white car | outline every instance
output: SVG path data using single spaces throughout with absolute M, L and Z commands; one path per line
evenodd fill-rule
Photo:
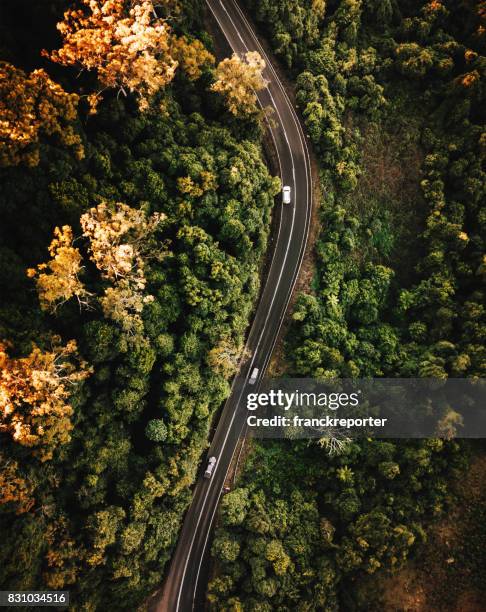
M 204 478 L 210 479 L 212 475 L 217 461 L 216 457 L 213 456 L 209 458 L 208 464 L 204 473 Z
M 258 368 L 254 368 L 251 375 L 249 380 L 249 384 L 251 385 L 255 384 L 256 381 L 258 376 L 259 370 Z
M 286 204 L 290 204 L 291 202 L 291 187 L 289 186 L 284 186 L 282 191 L 283 197 L 283 203 Z

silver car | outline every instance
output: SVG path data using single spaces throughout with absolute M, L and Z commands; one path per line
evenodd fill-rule
M 210 479 L 212 475 L 217 461 L 216 457 L 213 456 L 209 458 L 208 464 L 204 473 L 204 478 Z

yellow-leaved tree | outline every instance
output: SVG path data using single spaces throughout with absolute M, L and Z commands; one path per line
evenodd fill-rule
M 145 305 L 155 299 L 145 291 L 147 283 L 145 273 L 146 262 L 150 259 L 161 259 L 168 254 L 165 243 L 155 240 L 155 233 L 165 220 L 165 215 L 157 212 L 148 217 L 143 210 L 133 208 L 123 203 L 111 203 L 103 202 L 81 215 L 80 222 L 91 259 L 108 285 L 100 297 L 88 292 L 79 277 L 82 267 L 82 256 L 79 250 L 73 246 L 73 232 L 70 226 L 55 229 L 55 235 L 49 248 L 51 259 L 46 263 L 39 264 L 36 269 L 27 269 L 27 275 L 35 279 L 41 307 L 52 313 L 56 311 L 57 307 L 73 297 L 77 299 L 80 307 L 99 302 L 105 316 L 119 324 L 130 339 L 140 339 L 143 329 L 141 314 Z
M 226 58 L 219 63 L 216 69 L 216 80 L 211 89 L 224 95 L 229 111 L 235 115 L 245 115 L 255 113 L 257 109 L 257 97 L 255 92 L 260 90 L 267 86 L 262 74 L 265 67 L 265 62 L 258 52 L 247 52 L 242 58 L 235 54 L 230 58 Z
M 148 218 L 143 210 L 133 208 L 121 202 L 111 204 L 103 202 L 82 215 L 80 221 L 84 236 L 89 239 L 89 248 L 93 262 L 105 278 L 114 281 L 125 277 L 135 283 L 140 282 L 139 288 L 143 289 L 145 285 L 144 278 L 136 282 L 136 277 L 142 274 L 145 259 L 150 255 L 150 247 L 155 246 L 152 241 L 153 234 L 166 217 L 160 213 L 155 213 Z
M 165 218 L 163 214 L 155 213 L 149 217 L 141 210 L 132 208 L 124 203 L 116 203 L 112 205 L 103 202 L 83 215 L 80 220 L 84 235 L 89 241 L 90 256 L 104 279 L 110 281 L 111 285 L 106 289 L 100 301 L 105 316 L 117 322 L 129 337 L 136 338 L 142 333 L 143 327 L 141 315 L 144 305 L 153 301 L 154 297 L 146 293 L 145 263 L 150 258 L 161 258 L 167 254 L 162 244 L 154 242 L 154 234 Z
M 56 336 L 52 341 L 51 351 L 43 351 L 36 346 L 27 357 L 13 358 L 9 356 L 7 343 L 0 341 L 0 432 L 9 434 L 15 442 L 27 447 L 33 447 L 42 461 L 52 458 L 53 452 L 58 445 L 69 441 L 72 428 L 71 417 L 73 413 L 69 400 L 76 385 L 88 377 L 91 371 L 87 364 L 78 357 L 76 341 L 72 340 L 62 347 L 60 338 Z
M 75 296 L 80 306 L 87 305 L 91 295 L 84 286 L 79 277 L 82 270 L 82 256 L 79 250 L 73 246 L 73 235 L 72 228 L 66 225 L 61 228 L 56 227 L 54 231 L 54 237 L 49 247 L 49 253 L 52 259 L 46 263 L 39 264 L 36 269 L 27 269 L 28 277 L 36 278 L 36 282 L 41 308 L 54 313 L 58 306 Z
M 73 125 L 77 117 L 78 95 L 65 92 L 62 87 L 53 81 L 44 70 L 35 70 L 28 75 L 23 71 L 6 62 L 0 62 L 0 166 L 4 167 L 22 164 L 35 167 L 39 162 L 39 146 L 41 136 L 52 137 L 59 143 L 73 148 L 77 157 L 82 158 L 84 154 L 82 142 Z
M 213 61 L 213 56 L 205 50 L 200 42 L 189 43 L 186 39 L 177 40 L 166 20 L 157 16 L 152 0 L 82 0 L 85 9 L 69 9 L 64 14 L 64 20 L 57 25 L 63 40 L 63 46 L 58 50 L 43 53 L 56 62 L 68 66 L 72 65 L 88 70 L 96 70 L 101 88 L 115 88 L 125 93 L 129 91 L 138 94 L 140 109 L 147 109 L 151 96 L 172 81 L 179 62 L 186 66 L 190 78 L 198 78 L 202 64 Z M 94 112 L 99 96 L 99 91 L 89 97 Z

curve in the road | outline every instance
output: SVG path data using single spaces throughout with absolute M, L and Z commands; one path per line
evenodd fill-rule
M 241 405 L 241 398 L 247 387 L 250 374 L 255 366 L 259 368 L 259 381 L 265 372 L 272 354 L 302 262 L 307 242 L 312 206 L 312 183 L 310 158 L 305 135 L 297 115 L 273 66 L 244 13 L 234 0 L 206 0 L 210 10 L 233 51 L 239 55 L 256 49 L 266 61 L 264 76 L 268 86 L 257 94 L 259 103 L 263 108 L 272 107 L 275 113 L 272 121 L 267 123 L 278 157 L 282 183 L 292 187 L 292 205 L 282 205 L 279 229 L 268 274 L 247 340 L 245 353 L 252 356 L 250 360 L 240 363 L 240 370 L 232 385 L 231 392 L 222 411 L 208 454 L 218 458 L 211 480 L 200 478 L 196 484 L 192 502 L 186 514 L 161 597 L 155 598 L 150 608 L 159 612 L 187 612 L 194 610 L 196 594 L 202 565 L 223 486 L 238 442 L 246 427 L 246 407 Z M 250 388 L 256 390 L 258 383 Z

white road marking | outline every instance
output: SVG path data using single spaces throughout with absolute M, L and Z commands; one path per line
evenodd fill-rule
M 257 351 L 259 347 L 264 334 L 267 323 L 270 317 L 272 307 L 279 288 L 285 264 L 291 244 L 291 239 L 293 232 L 295 220 L 296 208 L 295 203 L 293 209 L 292 222 L 290 231 L 290 235 L 285 254 L 276 286 L 264 323 L 255 351 Z M 297 199 L 297 191 L 295 181 L 295 169 L 292 149 L 284 126 L 284 122 L 270 90 L 270 86 L 266 88 L 272 101 L 273 105 L 280 120 L 280 124 L 289 150 L 291 160 L 294 188 L 294 203 Z M 238 29 L 231 16 L 223 5 L 224 10 L 227 14 L 230 21 L 241 40 L 241 38 Z M 217 17 L 218 16 L 214 15 L 222 31 L 226 34 Z M 252 30 L 247 23 L 248 30 L 253 34 Z M 244 47 L 248 51 L 247 45 L 243 42 Z M 274 77 L 278 80 L 276 73 Z M 267 62 L 269 61 L 267 57 Z M 291 103 L 287 100 L 289 104 Z
M 233 0 L 233 4 L 248 28 L 261 52 L 262 57 L 266 59 L 270 71 L 274 74 L 276 83 L 285 98 L 297 124 L 300 142 L 305 153 L 306 177 L 307 196 L 306 199 L 306 223 L 305 238 L 301 246 L 298 263 L 287 297 L 285 311 L 279 322 L 276 335 L 273 340 L 272 345 L 261 371 L 265 372 L 272 354 L 285 317 L 285 313 L 292 294 L 303 259 L 308 240 L 308 228 L 310 224 L 310 214 L 309 201 L 312 201 L 312 193 L 308 193 L 310 184 L 308 180 L 311 173 L 311 169 L 310 156 L 307 141 L 304 135 L 300 121 L 294 108 L 288 97 L 287 93 L 280 80 L 276 72 L 272 63 L 269 59 L 257 36 L 254 35 L 252 28 L 242 10 L 236 0 Z M 245 421 L 240 432 L 240 436 L 247 429 Z

